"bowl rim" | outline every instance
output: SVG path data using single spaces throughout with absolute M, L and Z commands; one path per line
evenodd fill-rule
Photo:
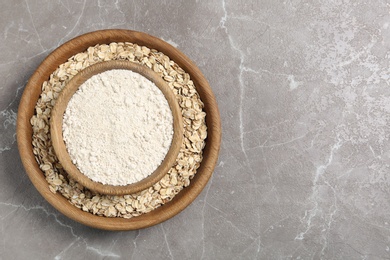
M 155 72 L 151 69 L 143 65 L 133 62 L 125 60 L 111 60 L 95 63 L 82 70 L 73 77 L 64 87 L 60 93 L 51 112 L 50 125 L 50 132 L 53 147 L 58 159 L 67 173 L 74 179 L 83 186 L 91 190 L 101 194 L 112 195 L 121 195 L 132 194 L 141 191 L 150 187 L 162 179 L 174 164 L 182 146 L 183 136 L 183 120 L 181 110 L 173 92 L 165 81 Z M 82 84 L 92 77 L 103 72 L 116 69 L 119 70 L 129 70 L 139 74 L 153 83 L 160 89 L 167 101 L 172 113 L 173 119 L 173 132 L 171 144 L 163 160 L 157 168 L 148 176 L 137 182 L 125 185 L 112 185 L 99 183 L 92 180 L 82 173 L 72 161 L 67 149 L 63 136 L 63 116 L 70 100 L 74 94 Z
M 191 60 L 175 47 L 160 39 L 145 33 L 126 29 L 108 29 L 91 32 L 75 37 L 57 48 L 45 58 L 32 75 L 25 88 L 19 104 L 17 119 L 17 140 L 20 156 L 25 170 L 31 181 L 41 195 L 55 208 L 66 216 L 82 224 L 95 228 L 110 230 L 132 230 L 149 227 L 160 223 L 178 214 L 190 204 L 203 190 L 211 176 L 217 162 L 221 143 L 221 124 L 219 112 L 215 97 L 207 81 L 199 69 Z M 94 215 L 83 211 L 72 205 L 58 192 L 54 194 L 49 190 L 49 186 L 41 169 L 40 169 L 33 153 L 32 140 L 32 130 L 30 119 L 34 113 L 35 106 L 41 92 L 42 84 L 59 65 L 65 62 L 73 55 L 85 50 L 89 47 L 98 44 L 108 44 L 112 42 L 130 42 L 160 51 L 174 61 L 189 74 L 194 83 L 203 103 L 206 114 L 207 134 L 206 145 L 203 151 L 203 159 L 190 185 L 177 194 L 171 201 L 148 213 L 128 219 L 116 217 L 112 218 Z

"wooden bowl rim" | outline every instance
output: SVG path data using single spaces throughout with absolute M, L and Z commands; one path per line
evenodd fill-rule
M 74 38 L 60 46 L 47 56 L 38 67 L 29 80 L 24 91 L 18 108 L 17 125 L 17 143 L 23 165 L 31 181 L 41 195 L 56 209 L 68 217 L 82 224 L 95 228 L 110 230 L 132 230 L 149 227 L 160 223 L 176 215 L 189 205 L 200 193 L 206 185 L 216 165 L 221 142 L 221 125 L 218 107 L 213 93 L 207 81 L 199 69 L 190 59 L 177 49 L 164 41 L 148 34 L 131 30 L 119 29 L 110 29 L 86 33 Z M 109 218 L 95 215 L 83 211 L 70 204 L 67 199 L 58 192 L 56 194 L 52 193 L 43 173 L 40 169 L 33 153 L 32 140 L 32 128 L 30 122 L 37 101 L 40 95 L 42 84 L 59 65 L 65 62 L 72 56 L 85 50 L 89 47 L 98 44 L 108 44 L 112 42 L 130 42 L 145 46 L 162 52 L 174 61 L 190 75 L 205 106 L 208 135 L 203 153 L 203 159 L 191 184 L 174 197 L 173 200 L 150 212 L 130 219 L 118 218 Z
M 131 61 L 123 60 L 110 60 L 96 63 L 82 70 L 72 78 L 60 93 L 52 110 L 50 121 L 50 131 L 53 147 L 58 159 L 68 174 L 84 187 L 101 194 L 112 195 L 120 195 L 133 194 L 148 188 L 161 180 L 164 175 L 166 175 L 175 162 L 180 151 L 183 139 L 183 126 L 181 109 L 173 92 L 165 81 L 156 73 L 147 67 Z M 114 69 L 121 69 L 130 70 L 143 76 L 154 83 L 163 93 L 171 109 L 173 118 L 173 130 L 172 143 L 163 161 L 155 171 L 145 178 L 140 181 L 130 184 L 121 186 L 109 185 L 96 182 L 92 180 L 82 173 L 72 161 L 66 147 L 63 137 L 62 125 L 63 123 L 63 115 L 72 96 L 83 83 L 93 76 L 106 71 Z

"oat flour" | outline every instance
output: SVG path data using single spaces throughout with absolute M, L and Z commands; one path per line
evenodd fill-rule
M 127 185 L 138 181 L 148 176 L 161 164 L 169 149 L 173 136 L 173 117 L 167 101 L 159 88 L 153 83 L 141 75 L 128 70 L 110 70 L 94 76 L 80 86 L 79 90 L 72 97 L 65 111 L 63 125 L 63 134 L 66 145 L 71 158 L 81 172 L 94 181 L 112 185 Z

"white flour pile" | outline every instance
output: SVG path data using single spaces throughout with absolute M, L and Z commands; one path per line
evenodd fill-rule
M 141 180 L 154 172 L 164 159 L 169 149 L 173 136 L 173 116 L 167 101 L 161 91 L 155 84 L 139 74 L 128 70 L 110 70 L 94 76 L 80 86 L 79 90 L 72 97 L 65 111 L 63 123 L 63 134 L 67 149 L 73 162 L 83 174 L 93 180 L 104 184 L 117 185 L 127 185 Z

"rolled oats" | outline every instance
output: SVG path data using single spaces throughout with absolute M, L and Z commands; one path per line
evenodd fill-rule
M 149 212 L 168 202 L 185 187 L 189 185 L 202 160 L 202 153 L 207 135 L 207 129 L 205 121 L 206 114 L 203 110 L 203 104 L 189 75 L 167 56 L 156 50 L 128 42 L 113 42 L 109 44 L 98 45 L 90 47 L 85 51 L 72 56 L 69 60 L 58 67 L 42 85 L 42 93 L 35 107 L 35 113 L 30 121 L 33 129 L 33 152 L 40 167 L 44 173 L 51 192 L 60 192 L 70 203 L 84 211 L 92 214 L 109 217 L 118 217 L 129 218 L 138 216 Z M 139 63 L 150 68 L 160 75 L 168 84 L 176 96 L 182 111 L 184 127 L 184 136 L 182 146 L 175 164 L 162 179 L 151 187 L 135 194 L 130 194 L 122 196 L 112 196 L 100 194 L 90 191 L 72 179 L 63 169 L 54 152 L 51 141 L 49 125 L 50 113 L 60 92 L 71 78 L 81 70 L 89 66 L 107 60 L 126 60 Z

